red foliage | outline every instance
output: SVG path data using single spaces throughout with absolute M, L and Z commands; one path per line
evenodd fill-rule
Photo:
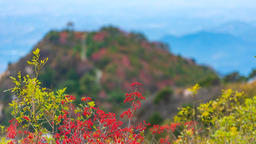
M 149 45 L 151 44 L 145 41 L 144 41 L 141 43 L 142 47 L 143 47 L 149 50 L 152 50 L 153 49 L 151 45 Z
M 160 138 L 159 142 L 162 144 L 170 144 L 170 142 L 169 142 L 167 137 L 165 138 Z
M 65 97 L 69 100 L 76 100 L 76 97 L 71 95 L 66 95 Z
M 64 100 L 62 100 L 62 104 L 68 106 L 61 110 L 61 114 L 58 115 L 57 118 L 61 123 L 57 125 L 58 131 L 59 132 L 55 132 L 53 137 L 57 144 L 66 144 L 95 143 L 108 143 L 110 142 L 123 144 L 127 143 L 131 144 L 140 143 L 144 143 L 144 130 L 151 124 L 144 122 L 146 121 L 133 123 L 132 118 L 134 117 L 134 113 L 141 107 L 141 100 L 145 100 L 141 93 L 140 93 L 137 88 L 143 85 L 138 82 L 133 82 L 130 86 L 136 89 L 131 93 L 126 93 L 124 103 L 130 103 L 131 107 L 125 111 L 119 116 L 122 118 L 126 117 L 130 120 L 128 126 L 124 127 L 122 121 L 117 120 L 116 113 L 106 112 L 94 106 L 93 102 L 89 102 L 92 100 L 90 97 L 84 97 L 80 100 L 88 104 L 81 109 L 76 107 L 72 102 L 76 98 L 71 95 L 66 95 Z M 37 143 L 40 144 L 46 141 L 46 138 L 42 136 L 42 133 L 37 134 L 25 131 L 19 131 L 19 133 L 22 133 L 27 136 L 20 142 L 23 144 Z M 159 134 L 165 131 L 168 133 L 175 131 L 177 127 L 182 124 L 176 123 L 172 123 L 163 126 L 155 125 L 150 129 L 153 135 L 157 133 Z M 11 139 L 16 139 L 17 137 L 17 126 L 19 126 L 18 121 L 14 119 L 8 122 L 12 123 L 7 129 L 7 137 Z M 185 128 L 192 129 L 196 123 L 191 121 L 184 124 Z M 169 143 L 169 137 L 166 137 L 159 140 L 160 143 Z M 29 121 L 29 117 L 23 115 L 23 118 Z M 17 142 L 13 140 L 9 144 Z M 55 121 L 50 124 L 54 125 Z
M 194 126 L 198 124 L 197 123 L 196 121 L 188 121 L 190 122 L 187 122 L 183 125 L 188 129 L 192 129 L 190 130 L 194 131 Z
M 99 97 L 102 98 L 106 98 L 107 96 L 106 92 L 103 90 L 101 90 L 99 94 Z
M 82 32 L 75 32 L 75 39 L 80 40 L 81 40 L 84 33 Z
M 59 38 L 59 40 L 61 44 L 65 44 L 67 42 L 68 34 L 68 33 L 64 31 L 65 32 L 60 32 L 59 35 L 60 40 Z
M 123 89 L 127 91 L 130 91 L 131 89 L 130 83 L 129 82 L 125 82 L 123 85 Z
M 107 48 L 101 48 L 99 51 L 92 54 L 92 60 L 95 61 L 100 61 L 105 55 L 106 57 L 107 52 Z
M 119 66 L 116 70 L 116 74 L 119 79 L 125 79 L 126 75 L 126 70 L 121 66 Z
M 84 121 L 80 120 L 74 120 L 69 116 L 71 111 L 75 110 L 75 105 L 71 104 L 69 108 L 70 110 L 62 110 L 65 114 L 60 117 L 64 123 L 59 128 L 60 132 L 55 134 L 55 139 L 59 142 L 64 135 L 63 143 L 71 143 L 76 144 L 85 142 L 92 143 L 105 143 L 108 139 L 112 139 L 116 143 L 139 143 L 143 142 L 144 138 L 139 132 L 144 131 L 149 124 L 145 123 L 146 122 L 137 123 L 133 125 L 131 124 L 127 127 L 122 128 L 123 122 L 117 120 L 115 113 L 108 113 L 95 107 L 85 107 L 84 112 L 83 110 L 83 115 L 87 117 L 93 114 L 94 116 Z M 127 116 L 130 120 L 134 116 L 134 112 L 141 106 L 140 101 L 141 100 L 145 99 L 142 94 L 137 91 L 126 95 L 127 98 L 132 98 L 132 100 L 126 100 L 125 102 L 131 102 L 131 108 L 124 112 L 120 116 L 122 117 Z M 136 82 L 131 85 L 135 87 L 140 86 L 143 84 Z M 88 98 L 82 98 L 82 101 L 86 101 L 91 100 Z M 96 127 L 94 127 L 95 122 L 96 123 L 100 124 Z M 67 98 L 72 99 L 72 96 L 66 96 Z M 91 113 L 91 109 L 95 110 Z M 132 134 L 132 137 L 128 136 Z
M 84 97 L 80 100 L 83 101 L 90 101 L 93 100 L 89 97 Z
M 152 77 L 148 76 L 150 75 L 144 70 L 141 70 L 139 74 L 139 78 L 144 80 L 145 85 L 150 85 L 152 82 Z
M 122 61 L 123 66 L 124 66 L 129 69 L 131 68 L 131 66 L 130 61 L 128 56 L 123 56 Z
M 97 33 L 93 36 L 93 40 L 97 42 L 103 42 L 106 35 L 106 33 L 104 32 L 99 32 Z
M 18 125 L 17 121 L 15 124 L 11 124 L 7 129 L 7 137 L 11 139 L 14 139 L 16 137 L 17 133 L 17 129 L 16 128 Z
M 31 120 L 26 116 L 24 116 L 22 117 L 28 121 Z
M 165 80 L 162 81 L 158 82 L 157 81 L 157 85 L 158 89 L 162 89 L 168 86 L 173 85 L 174 85 L 174 81 L 169 79 Z
M 171 123 L 170 125 L 168 124 L 165 125 L 160 127 L 162 131 L 163 130 L 166 130 L 168 134 L 170 131 L 174 132 L 176 128 L 176 127 L 182 125 L 179 123 Z

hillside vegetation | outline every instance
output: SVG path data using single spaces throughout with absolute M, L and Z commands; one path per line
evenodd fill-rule
M 206 103 L 201 103 L 197 108 L 195 99 L 200 88 L 198 84 L 188 89 L 191 93 L 193 100 L 192 106 L 183 107 L 179 108 L 179 111 L 171 122 L 167 122 L 163 125 L 156 125 L 153 120 L 150 124 L 145 121 L 139 122 L 134 119 L 134 113 L 141 108 L 141 101 L 147 99 L 140 93 L 139 88 L 144 85 L 136 81 L 130 85 L 134 92 L 125 94 L 125 99 L 123 103 L 129 103 L 129 108 L 122 113 L 120 117 L 128 120 L 127 126 L 123 121 L 117 120 L 116 114 L 109 112 L 108 113 L 96 106 L 95 102 L 89 97 L 83 97 L 78 100 L 82 103 L 78 105 L 73 101 L 77 100 L 75 96 L 65 94 L 66 88 L 54 91 L 41 86 L 41 82 L 38 79 L 39 72 L 48 60 L 48 58 L 40 60 L 39 48 L 33 52 L 32 61 L 28 61 L 28 64 L 34 66 L 35 74 L 34 76 L 27 75 L 23 76 L 19 71 L 17 78 L 10 76 L 15 86 L 7 91 L 17 96 L 10 104 L 11 112 L 13 119 L 9 121 L 10 125 L 6 128 L 0 125 L 2 135 L 0 142 L 4 144 L 22 143 L 27 144 L 33 143 L 38 144 L 46 143 L 53 144 L 58 144 L 62 143 L 67 144 L 94 143 L 116 143 L 120 144 L 131 143 L 135 144 L 144 143 L 164 143 L 168 144 L 172 143 L 179 144 L 189 143 L 193 144 L 214 143 L 255 143 L 256 130 L 255 125 L 256 97 L 249 98 L 245 98 L 243 92 L 234 91 L 230 89 L 224 90 L 222 94 L 218 99 L 210 101 Z M 171 90 L 166 89 L 158 94 L 162 95 L 164 93 L 172 94 Z M 160 120 L 156 114 L 153 118 Z
M 90 96 L 95 99 L 106 109 L 112 108 L 119 105 L 124 99 L 122 95 L 124 91 L 130 91 L 129 84 L 135 81 L 139 81 L 143 82 L 143 92 L 146 96 L 151 95 L 166 87 L 175 86 L 187 86 L 204 80 L 210 77 L 218 77 L 214 71 L 209 67 L 197 65 L 193 60 L 183 58 L 175 55 L 169 52 L 169 48 L 164 44 L 157 42 L 149 42 L 143 34 L 134 32 L 130 33 L 126 32 L 114 27 L 105 27 L 100 30 L 95 32 L 76 32 L 68 30 L 62 31 L 50 31 L 35 47 L 41 48 L 41 58 L 49 57 L 49 60 L 39 75 L 39 79 L 44 87 L 55 89 L 67 87 L 66 93 L 75 94 L 78 99 L 84 96 Z M 32 52 L 18 62 L 10 65 L 5 75 L 0 81 L 0 92 L 13 86 L 8 78 L 9 75 L 15 76 L 20 69 L 22 75 L 26 74 L 35 75 L 32 67 L 26 64 L 27 60 L 32 59 Z M 1 98 L 5 101 L 10 101 L 9 93 L 1 93 Z

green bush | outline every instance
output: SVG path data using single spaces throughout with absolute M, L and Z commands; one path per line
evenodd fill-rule
M 92 71 L 88 73 L 85 73 L 82 77 L 79 82 L 81 92 L 84 94 L 89 95 L 94 98 L 96 97 L 99 92 L 100 88 L 98 82 L 97 84 L 96 73 L 95 71 Z
M 55 44 L 57 44 L 59 41 L 59 32 L 55 31 L 51 31 L 48 35 L 49 35 L 49 41 Z
M 214 75 L 215 76 L 211 76 L 206 78 L 199 82 L 199 85 L 205 87 L 214 86 L 222 84 L 221 83 L 221 81 L 219 77 Z
M 53 85 L 54 83 L 54 80 L 53 82 L 55 75 L 55 71 L 49 66 L 47 66 L 39 75 L 39 79 L 42 83 L 43 88 L 44 87 L 51 88 L 55 85 Z
M 148 122 L 152 125 L 150 126 L 156 125 L 160 125 L 164 120 L 164 118 L 157 112 L 154 113 L 149 117 Z
M 167 87 L 165 88 L 164 88 L 158 92 L 154 99 L 154 103 L 157 104 L 161 101 L 164 101 L 162 100 L 167 101 L 168 101 L 172 94 L 173 94 L 173 90 L 171 88 Z
M 232 83 L 239 82 L 243 82 L 247 81 L 247 78 L 243 76 L 242 76 L 237 72 L 233 72 L 233 73 L 226 75 L 223 79 L 225 83 Z

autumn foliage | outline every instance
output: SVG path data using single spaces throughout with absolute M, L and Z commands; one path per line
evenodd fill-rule
M 81 104 L 75 104 L 76 96 L 65 94 L 65 88 L 55 92 L 49 89 L 41 87 L 41 83 L 38 79 L 38 74 L 48 59 L 40 60 L 39 48 L 33 52 L 34 56 L 31 62 L 28 63 L 35 66 L 35 79 L 28 75 L 22 77 L 19 72 L 17 78 L 11 77 L 16 86 L 8 90 L 18 97 L 10 103 L 13 119 L 9 121 L 10 125 L 6 129 L 1 125 L 2 138 L 0 139 L 0 143 L 16 144 L 14 143 L 29 144 L 33 143 L 37 144 L 48 143 L 60 144 L 103 143 L 131 144 L 144 143 L 242 143 L 247 142 L 251 143 L 255 142 L 256 131 L 255 126 L 256 98 L 250 99 L 244 99 L 243 93 L 236 92 L 231 90 L 225 90 L 220 98 L 198 106 L 193 103 L 193 107 L 186 107 L 180 108 L 173 122 L 161 125 L 151 125 L 145 121 L 140 122 L 136 122 L 134 118 L 136 111 L 141 108 L 141 101 L 145 99 L 139 91 L 138 88 L 144 85 L 136 81 L 130 85 L 135 90 L 125 95 L 124 103 L 129 103 L 130 107 L 119 116 L 124 120 L 120 121 L 116 113 L 106 112 L 97 107 L 91 97 L 81 97 Z M 196 95 L 200 88 L 198 84 L 190 89 L 193 99 Z

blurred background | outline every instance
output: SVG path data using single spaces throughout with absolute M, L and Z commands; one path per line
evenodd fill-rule
M 143 119 L 160 122 L 173 116 L 178 106 L 187 106 L 192 104 L 186 88 L 196 83 L 201 84 L 204 88 L 198 96 L 203 102 L 216 97 L 224 87 L 242 87 L 241 85 L 253 81 L 256 74 L 256 61 L 254 57 L 256 53 L 256 0 L 195 0 L 191 1 L 183 0 L 111 0 L 105 1 L 101 0 L 22 0 L 0 0 L 0 79 L 2 122 L 6 122 L 8 113 L 7 103 L 11 100 L 10 94 L 2 91 L 13 86 L 8 76 L 15 76 L 20 69 L 23 74 L 33 74 L 33 69 L 25 63 L 32 57 L 31 52 L 35 47 L 41 49 L 41 56 L 50 59 L 39 77 L 45 87 L 54 89 L 68 87 L 67 92 L 75 95 L 79 98 L 86 96 L 90 96 L 95 99 L 98 105 L 107 110 L 121 111 L 120 107 L 125 108 L 125 105 L 120 105 L 124 98 L 124 94 L 132 90 L 128 85 L 135 81 L 139 81 L 145 85 L 140 89 L 147 99 L 142 107 L 153 110 L 148 113 L 143 111 L 138 114 L 138 119 Z
M 256 2 L 253 0 L 229 0 L 225 1 L 217 0 L 197 0 L 189 2 L 185 0 L 161 0 L 157 1 L 151 0 L 142 0 L 138 1 L 132 0 L 128 1 L 124 0 L 116 1 L 112 0 L 104 1 L 94 0 L 96 1 L 84 0 L 68 0 L 62 1 L 58 0 L 52 1 L 48 0 L 40 1 L 26 0 L 22 1 L 14 0 L 8 1 L 0 0 L 0 52 L 1 54 L 0 73 L 6 70 L 8 62 L 15 62 L 20 58 L 28 53 L 37 42 L 41 40 L 48 31 L 52 29 L 62 30 L 67 22 L 72 21 L 75 26 L 75 30 L 90 31 L 99 29 L 103 26 L 109 25 L 113 25 L 127 31 L 138 31 L 144 34 L 151 40 L 162 41 L 169 44 L 171 51 L 182 56 L 193 58 L 199 63 L 210 65 L 223 75 L 237 70 L 243 74 L 248 74 L 255 65 L 253 56 L 255 51 L 254 47 L 256 39 L 256 14 L 255 6 Z

